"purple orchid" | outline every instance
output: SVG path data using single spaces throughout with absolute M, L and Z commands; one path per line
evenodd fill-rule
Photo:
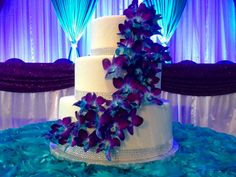
M 137 18 L 136 20 L 141 23 L 143 22 L 152 21 L 154 16 L 156 15 L 155 9 L 153 7 L 149 8 L 143 3 L 141 3 L 137 10 L 137 15 L 136 13 Z
M 114 120 L 111 122 L 104 124 L 101 123 L 99 128 L 98 128 L 96 133 L 99 138 L 102 139 L 110 137 L 114 137 L 118 138 L 118 139 L 123 141 L 125 139 L 125 135 L 124 133 L 125 129 L 129 127 L 131 123 L 131 122 L 126 119 L 121 119 L 119 120 Z M 115 118 L 113 119 L 117 119 L 119 118 Z
M 138 5 L 138 0 L 133 0 L 132 2 L 127 9 L 125 9 L 123 13 L 127 18 L 128 19 L 132 19 L 136 16 Z
M 159 89 L 156 90 L 158 91 L 153 92 L 155 91 L 151 92 L 148 92 L 144 93 L 144 101 L 143 99 L 144 104 L 151 104 L 162 105 L 163 103 L 158 96 L 160 95 L 155 93 L 160 93 Z
M 118 46 L 121 48 L 122 47 L 132 47 L 134 44 L 134 39 L 132 38 L 128 39 L 120 39 L 120 42 L 118 42 Z
M 114 57 L 112 61 L 112 64 L 110 60 L 106 58 L 105 60 L 104 58 L 102 65 L 103 63 L 103 67 L 107 72 L 107 73 L 105 77 L 107 78 L 105 79 L 110 79 L 119 77 L 123 75 L 124 71 L 123 69 L 125 68 L 126 64 L 126 56 L 124 55 L 119 55 L 121 56 Z
M 100 139 L 104 139 L 103 140 L 99 145 L 97 149 L 97 152 L 104 151 L 107 159 L 110 160 L 111 160 L 111 156 L 110 154 L 112 149 L 117 146 L 120 146 L 120 141 L 122 141 L 125 139 L 125 135 L 124 133 L 125 129 L 129 127 L 131 124 L 131 123 L 127 118 L 129 115 L 127 111 L 125 110 L 120 109 L 115 112 L 114 117 L 111 117 L 111 114 L 107 113 L 103 113 L 105 114 L 101 116 L 100 121 L 100 125 L 98 129 L 97 128 L 97 133 L 96 133 Z
M 126 38 L 124 40 L 128 38 L 128 39 L 131 38 L 132 38 L 132 34 L 133 24 L 131 21 L 125 21 L 124 24 L 119 24 L 119 26 L 118 27 L 120 32 L 117 34 L 122 35 Z
M 115 93 L 124 94 L 128 94 L 132 92 L 133 93 L 137 92 L 139 87 L 139 86 L 135 79 L 131 78 L 126 75 L 124 79 L 120 78 L 122 77 L 116 78 L 113 79 L 113 83 L 114 87 L 118 89 L 118 92 Z
M 55 141 L 57 140 L 59 144 L 63 144 L 61 145 L 68 143 L 68 139 L 75 134 L 78 126 L 78 123 L 74 122 L 72 122 L 71 117 L 66 117 L 62 119 L 51 125 L 51 129 L 50 133 L 54 135 L 55 136 L 51 138 Z
M 144 96 L 142 92 L 138 92 L 140 93 L 131 93 L 127 96 L 127 100 L 132 108 L 133 109 L 138 109 L 141 105 L 143 100 L 143 96 Z
M 76 106 L 80 107 L 80 111 L 79 111 L 81 114 L 85 112 L 87 112 L 87 110 L 92 109 L 96 111 L 96 112 L 105 110 L 105 108 L 109 103 L 110 101 L 100 96 L 97 96 L 94 92 L 93 94 L 91 93 L 87 93 L 81 100 L 73 104 Z
M 109 114 L 111 114 L 111 116 L 115 116 L 113 115 L 115 114 L 117 110 L 122 109 L 127 110 L 131 109 L 131 105 L 124 99 L 126 97 L 122 95 L 117 93 L 118 92 L 116 92 L 112 94 L 112 101 L 108 109 L 109 110 Z
M 73 146 L 71 147 L 76 146 L 82 147 L 86 144 L 86 140 L 88 139 L 88 132 L 86 130 L 82 129 L 81 129 L 77 132 L 79 133 L 75 136 L 74 137 L 71 145 Z
M 88 140 L 88 148 L 96 147 L 96 146 L 103 140 L 99 138 L 96 133 L 96 130 L 92 130 L 94 131 L 90 134 L 89 133 Z
M 143 121 L 143 118 L 138 115 L 137 114 L 137 109 L 133 109 L 132 111 L 131 109 L 130 115 L 130 119 L 131 123 L 127 128 L 128 133 L 131 135 L 135 134 L 134 133 L 134 127 L 140 127 L 138 126 L 142 125 Z
M 101 142 L 96 150 L 97 153 L 101 152 L 99 151 L 104 151 L 105 153 L 106 159 L 109 161 L 111 161 L 111 153 L 112 149 L 118 146 L 120 146 L 120 140 L 117 138 L 107 138 L 109 139 L 105 139 Z

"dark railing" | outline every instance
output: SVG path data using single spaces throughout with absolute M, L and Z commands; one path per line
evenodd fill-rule
M 186 95 L 205 96 L 210 96 L 227 94 L 236 92 L 236 63 L 228 62 L 225 61 L 214 64 L 199 64 L 189 61 L 184 61 L 176 64 L 167 64 L 163 65 L 162 80 L 162 90 L 168 92 Z M 15 62 L 8 60 L 4 63 L 0 63 L 0 90 L 12 92 L 41 92 L 57 90 L 68 88 L 74 86 L 74 64 L 64 59 L 61 59 L 53 63 L 27 63 L 21 62 L 14 58 Z
M 14 92 L 41 92 L 58 90 L 68 88 L 74 86 L 74 65 L 69 62 L 68 63 L 64 62 L 67 60 L 62 60 L 52 63 L 23 63 L 19 61 L 15 62 L 8 60 L 4 63 L 0 63 L 0 90 Z

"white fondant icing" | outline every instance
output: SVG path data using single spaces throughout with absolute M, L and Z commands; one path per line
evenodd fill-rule
M 125 22 L 125 16 L 114 16 L 116 15 L 112 16 L 101 17 L 94 20 L 91 25 L 91 42 L 92 40 L 91 47 L 91 53 L 93 56 L 96 52 L 96 55 L 99 55 L 97 51 L 97 50 L 106 48 L 111 49 L 110 51 L 110 55 L 113 55 L 117 46 L 117 42 L 119 42 L 120 38 L 121 37 L 116 34 L 119 32 L 118 25 Z
M 76 122 L 75 113 L 75 112 L 79 110 L 77 106 L 73 106 L 73 104 L 77 102 L 79 100 L 76 100 L 74 96 L 64 96 L 66 97 L 61 97 L 59 103 L 59 109 L 58 114 L 60 119 L 64 118 L 65 117 L 71 116 L 74 122 L 75 120 Z
M 106 72 L 103 68 L 102 63 L 103 58 L 107 58 L 111 59 L 113 57 L 109 55 L 101 55 L 99 56 L 92 56 L 82 57 L 77 60 L 75 64 L 75 95 L 76 99 L 80 99 L 80 95 L 77 95 L 77 91 L 94 92 L 108 93 L 112 93 L 116 90 L 115 89 L 112 83 L 112 80 L 106 80 L 105 77 Z

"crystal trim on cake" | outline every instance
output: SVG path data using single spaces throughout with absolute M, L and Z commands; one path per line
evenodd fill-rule
M 66 159 L 72 161 L 87 162 L 85 163 L 92 164 L 112 165 L 121 164 L 142 163 L 157 160 L 159 160 L 172 155 L 178 150 L 178 145 L 174 142 L 171 140 L 168 142 L 160 146 L 151 148 L 136 149 L 130 150 L 123 149 L 121 148 L 113 151 L 111 157 L 112 155 L 112 161 L 107 161 L 106 157 L 105 157 L 104 153 L 96 153 L 96 151 L 94 151 L 90 150 L 85 153 L 82 147 L 74 147 L 63 145 L 58 145 L 51 143 L 50 148 L 51 153 L 55 155 L 57 158 Z
M 110 47 L 105 47 L 107 48 L 101 48 L 91 49 L 91 54 L 92 56 L 103 55 L 114 55 L 115 53 L 116 48 L 112 47 L 108 48 Z
M 91 92 L 91 93 L 95 93 L 97 96 L 101 96 L 106 99 L 109 100 L 113 99 L 112 98 L 112 96 L 110 96 L 114 93 L 112 92 Z M 75 90 L 75 96 L 76 100 L 79 100 L 88 93 L 90 93 L 90 92 L 83 91 Z

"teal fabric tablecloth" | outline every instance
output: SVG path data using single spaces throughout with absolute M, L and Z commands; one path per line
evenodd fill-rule
M 113 177 L 111 176 L 120 177 L 190 177 L 236 177 L 236 137 L 221 133 L 218 133 L 210 129 L 197 127 L 190 125 L 183 125 L 178 123 L 174 123 L 173 126 L 174 140 L 179 144 L 179 149 L 174 156 L 164 160 L 129 166 L 127 168 L 99 166 L 100 165 L 87 165 L 84 163 L 74 163 L 62 160 L 59 160 L 50 154 L 49 141 L 45 136 L 53 122 L 42 123 L 29 125 L 16 129 L 8 129 L 0 132 L 0 176 L 3 177 L 83 177 Z

